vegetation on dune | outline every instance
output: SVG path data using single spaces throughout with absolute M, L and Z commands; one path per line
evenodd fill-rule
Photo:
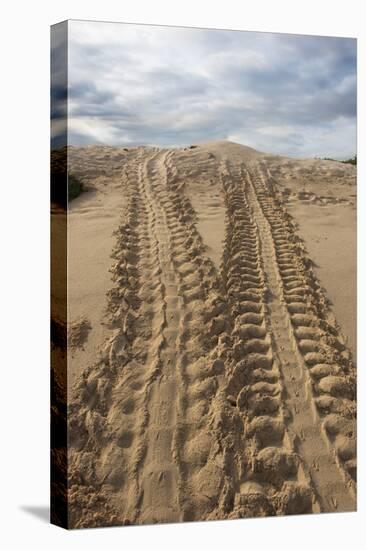
M 83 191 L 83 185 L 74 175 L 70 174 L 68 174 L 68 199 L 69 203 L 71 201 L 80 195 Z
M 79 196 L 83 192 L 86 190 L 81 181 L 73 174 L 68 172 L 67 159 L 67 151 L 66 147 L 61 149 L 51 151 L 51 173 L 50 177 L 51 193 L 51 203 L 55 204 L 64 209 L 66 209 L 68 203 Z
M 345 164 L 357 165 L 357 155 L 355 155 L 355 156 L 349 159 L 345 160 L 339 160 L 327 157 L 322 158 L 321 160 L 327 160 L 344 163 Z
M 357 155 L 356 155 L 352 158 L 341 162 L 354 165 L 357 165 Z

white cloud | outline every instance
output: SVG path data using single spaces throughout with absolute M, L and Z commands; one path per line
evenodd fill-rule
M 356 153 L 356 91 L 356 45 L 353 39 L 328 38 L 233 31 L 207 30 L 108 23 L 70 21 L 69 26 L 69 71 L 70 103 L 69 135 L 73 144 L 85 143 L 183 145 L 195 141 L 207 141 L 213 139 L 232 139 L 265 151 L 302 156 L 347 156 Z

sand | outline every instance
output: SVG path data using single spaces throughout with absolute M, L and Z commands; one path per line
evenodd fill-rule
M 90 326 L 79 341 L 74 337 L 75 341 L 70 350 L 70 366 L 68 376 L 68 384 L 70 392 L 75 379 L 86 367 L 94 362 L 100 346 L 108 333 L 103 320 L 106 308 L 106 295 L 112 284 L 110 269 L 111 265 L 111 251 L 115 242 L 114 232 L 122 215 L 125 198 L 120 176 L 120 164 L 124 156 L 118 151 L 114 151 L 109 148 L 89 147 L 76 151 L 71 147 L 69 151 L 69 161 L 72 167 L 72 172 L 83 181 L 86 191 L 70 203 L 68 218 L 68 313 L 70 327 L 77 327 L 82 320 Z
M 70 149 L 69 168 L 90 190 L 71 203 L 69 215 L 69 479 L 70 527 L 169 522 L 356 510 L 355 348 L 356 344 L 355 234 L 356 170 L 351 166 L 329 161 L 294 159 L 269 155 L 231 142 L 216 142 L 178 149 L 89 147 Z

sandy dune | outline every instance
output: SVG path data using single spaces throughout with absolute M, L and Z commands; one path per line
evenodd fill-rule
M 356 479 L 355 369 L 352 354 L 355 350 L 355 248 L 355 168 L 327 161 L 288 159 L 261 153 L 231 142 L 217 142 L 181 149 L 91 147 L 70 149 L 69 169 L 91 189 L 72 203 L 69 215 L 69 322 L 75 336 L 82 335 L 81 345 L 69 349 L 70 380 L 74 383 L 69 393 L 69 494 L 71 527 L 164 522 L 356 510 Z M 338 250 L 323 243 L 331 236 Z M 324 288 L 332 287 L 331 304 Z

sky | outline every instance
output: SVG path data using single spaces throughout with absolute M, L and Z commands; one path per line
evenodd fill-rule
M 78 21 L 70 21 L 69 26 L 69 105 L 69 144 L 78 145 L 97 143 L 122 146 L 136 145 L 183 146 L 194 143 L 226 139 L 253 147 L 261 151 L 289 156 L 347 158 L 356 154 L 356 40 L 348 38 L 320 37 L 237 31 L 181 28 Z

